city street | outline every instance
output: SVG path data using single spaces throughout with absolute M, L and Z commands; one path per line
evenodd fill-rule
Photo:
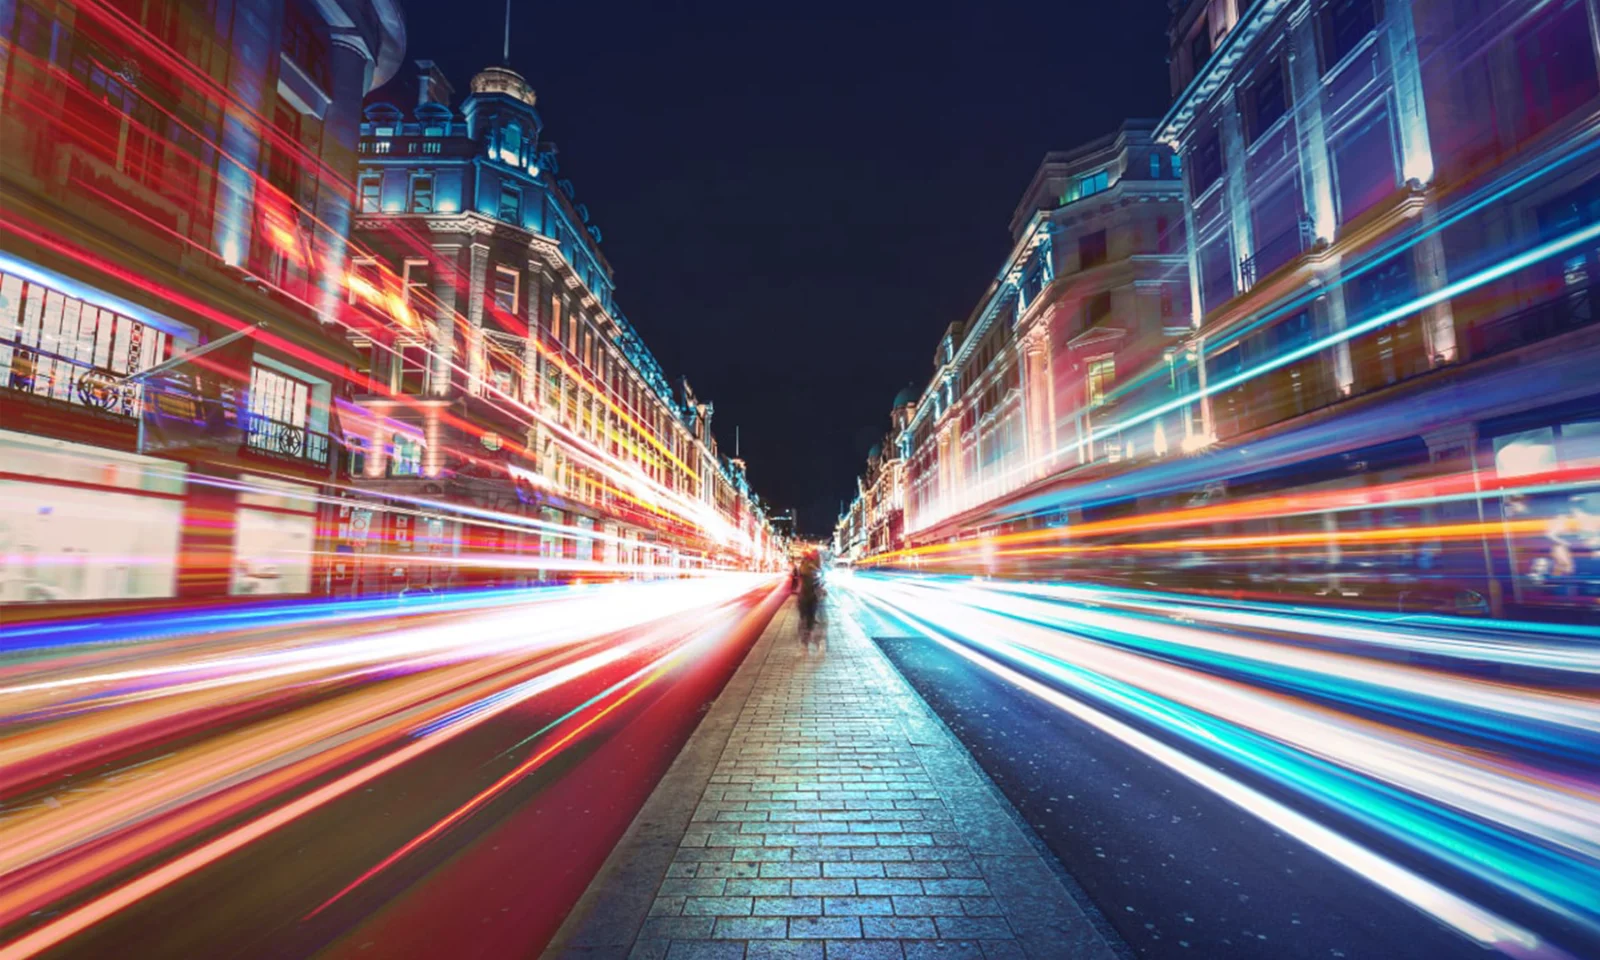
M 502 960 L 1600 960 L 1600 0 L 1119 0 L 1113 3 L 527 4 L 494 0 L 0 0 L 0 960 Z

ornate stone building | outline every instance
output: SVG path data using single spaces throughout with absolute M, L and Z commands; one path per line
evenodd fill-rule
M 1012 218 L 1013 252 L 968 320 L 950 325 L 936 350 L 934 377 L 915 405 L 898 443 L 907 464 L 905 533 L 908 543 L 939 538 L 963 526 L 973 512 L 984 512 L 1062 470 L 1161 457 L 1178 448 L 1183 436 L 1180 418 L 1157 419 L 1130 430 L 1106 430 L 1116 411 L 1157 400 L 1171 383 L 1146 373 L 1162 365 L 1188 327 L 1181 181 L 1171 151 L 1152 142 L 1149 121 L 1128 121 L 1115 133 L 1043 160 Z
M 545 141 L 533 89 L 512 69 L 493 65 L 475 76 L 458 108 L 449 81 L 428 61 L 418 61 L 415 73 L 368 98 L 362 132 L 354 270 L 348 289 L 349 312 L 367 383 L 355 400 L 365 419 L 345 426 L 362 446 L 363 491 L 405 497 L 430 497 L 506 515 L 500 519 L 453 521 L 428 548 L 444 554 L 523 557 L 524 578 L 547 577 L 592 563 L 618 570 L 754 564 L 770 540 L 763 515 L 738 465 L 721 456 L 711 430 L 712 408 L 684 386 L 677 396 L 657 362 L 615 303 L 612 269 L 600 249 L 602 233 L 560 170 L 554 146 Z M 451 564 L 440 562 L 435 576 L 455 577 Z

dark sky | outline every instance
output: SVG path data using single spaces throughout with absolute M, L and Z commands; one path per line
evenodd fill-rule
M 716 407 L 714 429 L 730 454 L 737 424 L 753 485 L 775 508 L 796 507 L 804 533 L 825 534 L 852 493 L 868 447 L 885 433 L 890 400 L 904 384 L 925 385 L 937 338 L 949 322 L 966 318 L 1009 250 L 1008 220 L 1042 155 L 1105 134 L 1126 116 L 1159 116 L 1167 104 L 1165 49 L 1166 0 L 1105 0 L 810 3 L 535 3 L 513 0 L 512 65 L 530 79 L 562 167 L 603 232 L 620 305 L 674 380 L 682 374 Z M 461 93 L 475 70 L 500 59 L 504 6 L 494 0 L 407 0 L 409 57 L 438 61 Z

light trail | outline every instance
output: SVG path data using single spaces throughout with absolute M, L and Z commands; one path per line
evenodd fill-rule
M 158 625 L 124 623 L 117 656 L 130 665 L 107 670 L 78 651 L 104 648 L 96 642 L 29 646 L 36 656 L 8 672 L 0 689 L 0 729 L 11 727 L 0 755 L 0 795 L 14 797 L 0 811 L 0 926 L 11 939 L 0 950 L 6 960 L 48 949 L 339 800 L 436 753 L 437 748 L 555 695 L 562 715 L 521 740 L 537 744 L 533 754 L 372 870 L 381 869 L 481 809 L 494 797 L 572 744 L 677 668 L 746 636 L 730 626 L 770 596 L 771 576 L 722 574 L 691 579 L 443 598 L 418 610 L 354 604 L 347 619 L 316 623 L 327 603 L 268 610 L 189 615 L 168 615 Z M 211 622 L 227 623 L 227 632 L 206 633 Z
M 1473 643 L 1484 643 L 1483 631 L 1464 633 L 1439 625 L 1402 627 L 1374 644 L 1375 627 L 1262 605 L 1210 605 L 1159 594 L 1060 584 L 1014 584 L 871 573 L 838 578 L 849 593 L 972 663 L 1112 736 L 1284 831 L 1471 938 L 1515 956 L 1568 956 L 1533 928 L 1450 888 L 1451 874 L 1467 875 L 1523 903 L 1519 914 L 1545 914 L 1600 940 L 1600 849 L 1591 826 L 1600 820 L 1600 789 L 1582 773 L 1600 742 L 1593 651 L 1571 651 L 1565 630 L 1515 632 L 1496 646 L 1496 662 L 1540 671 L 1557 666 L 1587 684 L 1575 689 L 1486 680 L 1450 668 L 1471 669 Z M 1409 850 L 1404 862 L 1355 840 L 1315 810 L 1329 807 Z M 1221 758 L 1308 803 L 1303 810 L 1213 768 L 1211 758 Z M 1378 649 L 1457 657 L 1430 668 L 1368 656 Z M 1308 638 L 1309 646 L 1283 643 L 1285 633 Z

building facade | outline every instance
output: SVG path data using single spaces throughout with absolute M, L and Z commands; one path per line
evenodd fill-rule
M 8 505 L 0 534 L 0 602 L 71 601 L 308 592 L 317 578 L 318 499 L 340 470 L 329 412 L 345 384 L 343 337 L 328 333 L 340 302 L 362 97 L 394 72 L 404 51 L 404 21 L 392 0 L 250 0 L 218 9 L 162 0 L 115 4 L 3 0 L 0 14 L 0 305 L 0 485 Z
M 1010 390 L 952 421 L 969 388 L 964 350 L 983 358 L 988 306 L 948 332 L 908 434 L 906 546 L 878 562 L 1170 588 L 1231 596 L 1453 613 L 1600 617 L 1600 398 L 1600 335 L 1590 289 L 1600 262 L 1600 170 L 1593 151 L 1600 118 L 1600 7 L 1588 0 L 1195 0 L 1174 5 L 1169 37 L 1173 106 L 1144 136 L 1166 154 L 1149 171 L 1165 170 L 1162 243 L 1119 302 L 1159 302 L 1136 326 L 1097 318 L 1120 313 L 1118 296 L 1093 285 L 1046 327 L 1030 327 L 1027 293 L 1020 294 L 1016 340 L 1041 344 Z M 1012 396 L 1038 452 L 998 486 L 982 439 L 984 415 L 1003 423 Z M 1055 273 L 1104 274 L 1117 242 L 1067 238 L 1058 224 L 1049 236 Z M 1096 210 L 1101 183 L 1091 178 L 1062 210 Z M 1020 249 L 1003 275 L 1029 275 Z M 1142 347 L 1118 329 L 1146 331 Z
M 1361 483 L 1378 486 L 1459 468 L 1492 483 L 1511 479 L 1520 468 L 1505 458 L 1521 441 L 1539 444 L 1542 467 L 1580 468 L 1600 454 L 1586 438 L 1600 421 L 1600 398 L 1578 370 L 1593 367 L 1600 344 L 1589 303 L 1597 247 L 1580 232 L 1596 221 L 1600 169 L 1589 156 L 1600 104 L 1595 5 L 1584 1 L 1343 0 L 1241 4 L 1197 1 L 1177 11 L 1171 30 L 1174 103 L 1157 134 L 1178 151 L 1186 167 L 1194 329 L 1185 342 L 1183 378 L 1197 395 L 1191 418 L 1204 443 L 1269 452 L 1269 442 L 1360 465 Z M 1462 594 L 1484 593 L 1485 607 L 1499 613 L 1511 605 L 1593 603 L 1543 582 L 1535 561 L 1548 551 L 1505 534 L 1450 571 Z M 1216 493 L 1267 488 L 1238 476 L 1208 480 Z M 1297 486 L 1305 491 L 1342 483 L 1305 469 Z M 1331 539 L 1318 560 L 1328 570 L 1345 567 Z M 1528 508 L 1498 501 L 1485 505 L 1490 519 Z M 1506 365 L 1520 367 L 1523 389 L 1507 389 Z M 1356 416 L 1373 422 L 1405 408 L 1369 430 L 1347 429 Z
M 347 505 L 340 549 L 352 557 L 351 579 L 403 576 L 410 582 L 455 583 L 472 568 L 521 570 L 521 580 L 547 579 L 564 571 L 605 575 L 700 567 L 770 565 L 773 546 L 764 511 L 749 489 L 742 462 L 722 456 L 712 431 L 713 405 L 696 397 L 686 380 L 675 389 L 615 301 L 613 271 L 600 249 L 602 234 L 560 169 L 528 83 L 508 67 L 492 66 L 474 76 L 458 107 L 449 80 L 429 61 L 418 61 L 415 73 L 369 97 L 361 130 L 354 260 L 347 298 L 351 340 L 365 378 L 344 428 L 360 452 L 360 490 L 399 504 L 388 511 L 359 501 Z M 439 525 L 423 548 L 403 531 L 419 503 L 469 506 L 480 518 L 429 519 Z M 435 555 L 409 569 L 386 559 L 395 553 Z
M 897 394 L 892 404 L 889 429 L 883 438 L 869 449 L 865 472 L 857 481 L 857 492 L 836 527 L 831 551 L 835 557 L 852 563 L 896 549 L 904 542 L 906 475 L 901 439 L 915 410 L 918 393 L 908 386 Z
M 1172 389 L 1168 379 L 1143 375 L 1164 365 L 1188 328 L 1181 172 L 1170 150 L 1151 141 L 1152 122 L 1128 121 L 1118 131 L 1070 151 L 1047 155 L 1011 218 L 1013 251 L 982 301 L 965 321 L 950 325 L 936 349 L 934 377 L 914 406 L 896 442 L 905 465 L 905 543 L 933 542 L 964 528 L 973 517 L 1061 472 L 1167 456 L 1183 445 L 1182 418 L 1174 416 L 1116 432 L 1103 429 L 1115 413 Z

